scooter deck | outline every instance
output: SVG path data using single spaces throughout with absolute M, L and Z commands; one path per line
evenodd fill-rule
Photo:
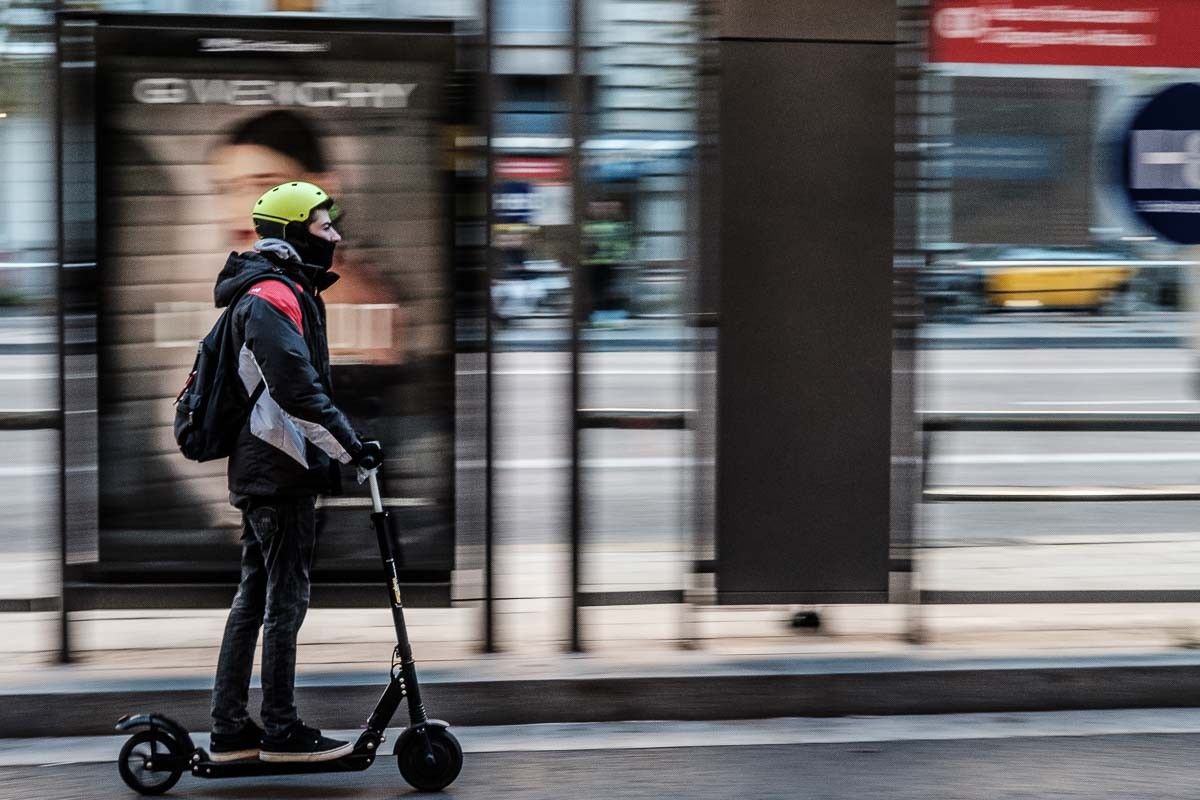
M 355 752 L 334 760 L 310 762 L 267 762 L 256 759 L 247 759 L 229 762 L 212 762 L 205 750 L 199 750 L 196 754 L 200 759 L 193 758 L 190 768 L 192 775 L 199 778 L 212 779 L 272 775 L 303 774 L 362 771 L 370 767 L 375 759 L 375 753 Z

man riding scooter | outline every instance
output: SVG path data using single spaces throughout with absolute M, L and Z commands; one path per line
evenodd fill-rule
M 225 626 L 212 697 L 211 760 L 218 763 L 250 758 L 282 763 L 335 760 L 353 751 L 353 744 L 326 737 L 300 720 L 294 700 L 297 635 L 309 606 L 311 569 L 316 535 L 315 497 L 339 491 L 339 463 L 351 463 L 370 471 L 384 461 L 380 443 L 362 440 L 333 401 L 322 292 L 339 279 L 329 268 L 340 236 L 334 226 L 339 211 L 331 198 L 313 183 L 291 181 L 272 188 L 257 200 L 250 215 L 259 238 L 251 251 L 230 255 L 214 287 L 217 307 L 233 305 L 231 315 L 237 373 L 253 405 L 227 464 L 231 503 L 243 513 L 241 580 Z M 247 714 L 248 691 L 260 626 L 263 632 L 261 729 Z

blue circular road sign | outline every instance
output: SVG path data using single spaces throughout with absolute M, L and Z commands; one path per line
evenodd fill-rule
M 1182 244 L 1200 244 L 1200 84 L 1189 83 L 1174 85 L 1157 94 L 1136 115 L 1125 138 L 1123 180 L 1125 190 L 1135 212 L 1148 226 L 1164 238 Z

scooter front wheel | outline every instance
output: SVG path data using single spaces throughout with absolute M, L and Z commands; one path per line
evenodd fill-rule
M 439 791 L 450 785 L 460 773 L 463 763 L 462 747 L 452 733 L 442 727 L 427 727 L 422 731 L 408 737 L 397 756 L 399 769 L 406 782 L 421 791 Z
M 176 784 L 182 775 L 182 768 L 175 766 L 183 759 L 179 744 L 168 734 L 156 729 L 138 731 L 126 741 L 119 754 L 118 771 L 123 781 L 132 789 L 144 795 L 158 795 L 166 792 Z M 162 763 L 172 765 L 165 769 L 154 762 L 160 757 L 164 757 Z

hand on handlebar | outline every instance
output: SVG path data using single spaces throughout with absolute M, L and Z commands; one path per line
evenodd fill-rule
M 383 464 L 384 458 L 383 448 L 380 442 L 375 440 L 364 442 L 354 462 L 359 468 L 368 471 L 374 470 L 378 468 Z

